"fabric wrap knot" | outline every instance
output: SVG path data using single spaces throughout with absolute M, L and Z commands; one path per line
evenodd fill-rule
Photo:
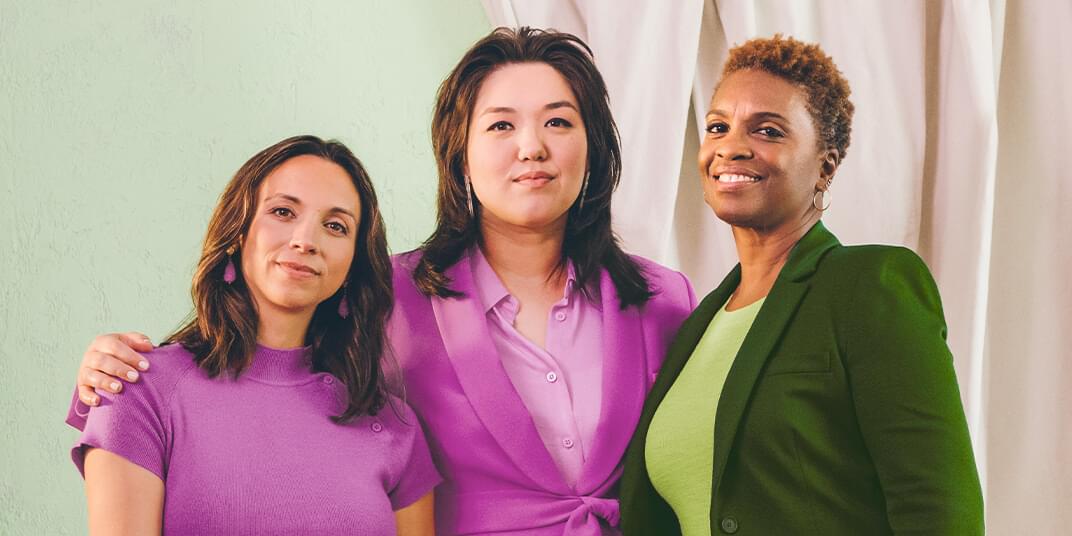
M 603 498 L 598 496 L 557 494 L 540 490 L 504 490 L 457 493 L 454 498 L 457 502 L 444 504 L 442 510 L 437 507 L 437 525 L 441 532 L 453 534 L 494 533 L 508 533 L 513 532 L 538 535 L 573 536 L 603 536 L 620 534 L 618 527 L 620 520 L 619 501 L 615 498 Z M 465 509 L 458 509 L 457 504 L 465 504 Z
M 566 523 L 568 529 L 576 529 L 578 534 L 601 534 L 600 519 L 604 521 L 611 527 L 618 527 L 620 518 L 619 500 L 587 496 L 579 496 L 582 505 L 573 511 Z M 572 530 L 566 532 L 572 534 Z

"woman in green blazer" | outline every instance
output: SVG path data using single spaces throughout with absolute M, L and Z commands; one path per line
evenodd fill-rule
M 983 520 L 981 491 L 946 336 L 946 327 L 937 288 L 925 264 L 910 249 L 882 246 L 844 247 L 820 222 L 831 180 L 847 149 L 853 109 L 847 83 L 829 57 L 816 46 L 777 36 L 748 42 L 732 50 L 707 116 L 707 132 L 699 156 L 705 199 L 717 216 L 732 226 L 740 263 L 683 324 L 646 402 L 638 428 L 627 451 L 621 491 L 622 528 L 626 535 L 793 534 L 982 534 Z

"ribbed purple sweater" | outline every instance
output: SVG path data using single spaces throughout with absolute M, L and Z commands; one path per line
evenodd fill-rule
M 328 417 L 341 413 L 346 389 L 331 375 L 311 372 L 308 349 L 279 350 L 258 346 L 252 366 L 236 380 L 223 377 L 210 379 L 195 364 L 191 354 L 180 346 L 171 344 L 147 353 L 153 366 L 137 383 L 127 385 L 121 397 L 102 392 L 101 405 L 90 410 L 83 434 L 71 454 L 80 471 L 88 446 L 109 450 L 154 473 L 165 482 L 164 534 L 396 534 L 393 511 L 409 505 L 430 491 L 441 480 L 433 465 L 418 420 L 407 405 L 396 399 L 377 416 L 363 416 L 346 425 L 334 424 Z

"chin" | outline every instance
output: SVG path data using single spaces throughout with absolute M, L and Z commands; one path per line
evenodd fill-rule
M 310 309 L 315 309 L 321 301 L 318 297 L 305 292 L 290 290 L 271 293 L 265 296 L 268 302 L 279 309 L 290 311 L 300 311 Z
M 539 207 L 528 210 L 515 211 L 511 218 L 504 220 L 515 226 L 535 229 L 538 228 L 544 228 L 555 225 L 558 221 L 563 221 L 569 208 L 561 209 L 549 209 L 545 207 Z
M 732 226 L 739 227 L 757 227 L 760 219 L 754 211 L 741 209 L 743 207 L 734 207 L 723 204 L 716 206 L 713 204 L 709 203 L 713 213 L 720 220 Z

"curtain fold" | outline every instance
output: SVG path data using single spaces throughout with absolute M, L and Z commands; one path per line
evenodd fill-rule
M 623 138 L 624 173 L 615 202 L 615 226 L 629 250 L 685 271 L 701 294 L 714 287 L 737 259 L 731 235 L 703 203 L 696 161 L 704 115 L 728 48 L 752 37 L 781 33 L 820 44 L 849 78 L 856 108 L 851 146 L 832 186 L 832 205 L 823 220 L 846 243 L 902 244 L 918 251 L 931 268 L 942 293 L 952 350 L 986 495 L 987 525 L 994 534 L 1055 534 L 1072 523 L 1072 509 L 1062 507 L 1072 489 L 1072 351 L 1072 285 L 1065 274 L 1072 265 L 1072 218 L 1063 207 L 1072 206 L 1072 178 L 1066 170 L 1072 162 L 1072 69 L 1059 56 L 1072 48 L 1072 2 L 1033 3 L 1022 0 L 925 0 L 882 2 L 680 0 L 673 2 L 586 0 L 483 0 L 493 25 L 552 27 L 586 38 L 610 87 L 611 104 Z

